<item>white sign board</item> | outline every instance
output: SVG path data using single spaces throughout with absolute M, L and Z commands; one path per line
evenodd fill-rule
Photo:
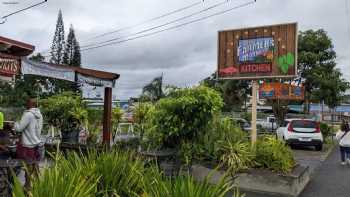
M 37 62 L 26 59 L 22 59 L 22 66 L 21 70 L 22 74 L 35 75 L 53 78 L 69 81 L 74 82 L 75 80 L 75 72 L 72 70 L 67 68 L 67 69 L 50 65 L 51 64 Z

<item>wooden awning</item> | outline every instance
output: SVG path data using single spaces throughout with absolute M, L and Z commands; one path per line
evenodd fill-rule
M 110 87 L 114 87 L 115 82 L 120 76 L 119 74 L 102 71 L 84 68 L 79 67 L 55 64 L 44 62 L 38 62 L 32 61 L 26 58 L 22 58 L 22 66 L 21 70 L 22 74 L 37 75 L 42 76 L 59 79 L 63 80 L 96 86 Z
M 0 36 L 0 53 L 5 55 L 21 57 L 30 55 L 35 49 L 36 48 L 32 45 L 18 41 L 7 38 Z

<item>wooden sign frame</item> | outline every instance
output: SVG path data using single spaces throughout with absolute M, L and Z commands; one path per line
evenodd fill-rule
M 297 74 L 297 57 L 298 39 L 297 35 L 298 31 L 298 27 L 297 23 L 288 23 L 284 24 L 246 28 L 220 31 L 218 33 L 218 66 L 217 79 L 236 79 L 249 80 L 275 78 L 294 78 Z

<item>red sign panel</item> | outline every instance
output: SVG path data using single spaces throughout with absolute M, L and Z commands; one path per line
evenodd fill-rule
M 244 65 L 240 65 L 240 73 L 268 73 L 272 71 L 272 65 L 270 64 L 242 64 Z
M 20 61 L 16 59 L 2 58 L 0 56 L 0 75 L 5 76 L 12 76 L 18 74 L 20 70 Z

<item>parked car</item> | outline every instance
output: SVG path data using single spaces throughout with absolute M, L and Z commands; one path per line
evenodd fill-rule
M 262 120 L 257 120 L 257 127 L 261 126 L 260 127 L 267 130 L 268 131 L 275 131 L 278 127 L 276 120 L 277 119 L 273 116 L 268 116 L 266 119 Z
M 288 144 L 292 146 L 297 145 L 314 146 L 316 150 L 321 151 L 323 147 L 323 140 L 324 142 L 323 136 L 320 130 L 320 126 L 319 122 L 313 120 L 305 119 L 286 119 L 283 125 L 276 130 L 278 131 L 276 131 L 278 139 L 285 141 Z
M 250 132 L 251 130 L 251 124 L 246 119 L 240 118 L 233 118 L 234 121 L 237 122 L 237 123 L 243 131 Z

